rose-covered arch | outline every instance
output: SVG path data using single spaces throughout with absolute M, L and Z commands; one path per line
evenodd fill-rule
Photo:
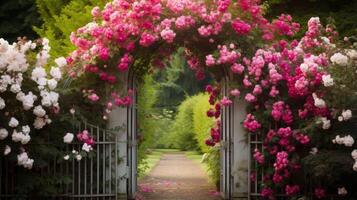
M 252 170 L 251 177 L 257 176 L 256 171 L 264 170 L 264 176 L 259 182 L 259 192 L 265 198 L 273 199 L 275 194 L 282 192 L 289 196 L 304 192 L 300 184 L 305 182 L 299 179 L 301 165 L 300 159 L 309 154 L 307 150 L 318 142 L 310 139 L 320 131 L 315 131 L 317 121 L 322 129 L 328 129 L 335 118 L 332 114 L 332 109 L 324 99 L 328 98 L 329 88 L 333 86 L 334 82 L 329 73 L 329 66 L 336 65 L 347 66 L 356 56 L 356 52 L 351 51 L 351 55 L 333 54 L 338 50 L 334 44 L 337 33 L 330 27 L 323 27 L 318 18 L 311 18 L 308 23 L 308 29 L 304 36 L 296 41 L 292 39 L 299 30 L 299 24 L 293 22 L 290 16 L 284 14 L 271 21 L 263 17 L 264 7 L 260 5 L 258 0 L 228 0 L 206 1 L 176 0 L 115 0 L 101 9 L 97 7 L 92 10 L 93 21 L 72 34 L 70 39 L 77 49 L 67 58 L 67 71 L 72 77 L 85 76 L 93 80 L 84 91 L 84 96 L 94 102 L 105 104 L 104 118 L 106 119 L 115 106 L 124 107 L 132 103 L 133 89 L 123 93 L 117 92 L 120 85 L 126 87 L 125 80 L 121 78 L 129 69 L 141 74 L 152 68 L 162 68 L 164 61 L 178 48 L 184 48 L 188 63 L 199 81 L 204 77 L 204 71 L 208 71 L 218 77 L 222 77 L 222 69 L 228 70 L 230 78 L 230 95 L 220 96 L 220 85 L 207 86 L 206 90 L 210 95 L 209 103 L 213 106 L 206 115 L 220 119 L 222 106 L 231 106 L 233 99 L 241 97 L 248 103 L 246 117 L 243 123 L 249 137 L 253 135 L 262 139 L 262 148 L 255 149 L 252 156 L 260 166 Z M 211 130 L 211 138 L 206 141 L 207 145 L 215 145 L 220 142 L 220 121 L 217 120 L 217 126 Z M 350 110 L 341 112 L 345 105 L 333 109 L 335 113 L 342 113 L 343 120 L 350 119 Z M 324 194 L 323 184 L 317 182 L 315 192 L 316 198 L 322 198 Z M 349 143 L 348 139 L 338 138 L 337 144 Z

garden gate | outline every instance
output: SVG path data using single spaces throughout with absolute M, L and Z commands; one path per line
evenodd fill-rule
M 109 116 L 107 127 L 103 128 L 87 123 L 78 124 L 73 132 L 87 130 L 93 135 L 96 141 L 94 148 L 96 153 L 91 157 L 84 158 L 79 161 L 57 163 L 59 159 L 54 158 L 49 167 L 39 172 L 45 176 L 69 176 L 72 180 L 71 184 L 64 185 L 60 185 L 61 191 L 61 195 L 49 198 L 54 199 L 78 199 L 85 200 L 90 199 L 103 200 L 134 199 L 137 191 L 137 125 L 136 84 L 134 73 L 130 73 L 126 78 L 127 88 L 134 89 L 135 93 L 133 96 L 134 103 L 129 107 L 114 109 Z M 231 106 L 223 108 L 221 118 L 221 126 L 222 130 L 221 139 L 221 183 L 220 187 L 222 199 L 250 199 L 250 182 L 248 178 L 250 162 L 250 146 L 244 130 L 241 123 L 244 119 L 245 115 L 245 104 L 236 98 Z M 0 167 L 0 199 L 11 199 L 16 193 L 15 188 L 16 184 L 22 184 L 16 181 L 16 170 L 6 159 L 2 159 Z M 228 96 L 229 91 L 229 76 L 222 81 L 222 95 Z M 67 147 L 67 151 L 80 150 L 82 144 L 74 144 Z
M 34 172 L 41 176 L 63 177 L 66 176 L 73 180 L 68 184 L 59 184 L 58 186 L 60 195 L 44 197 L 42 199 L 85 200 L 89 199 L 102 200 L 134 199 L 137 188 L 137 149 L 136 130 L 137 124 L 136 105 L 134 102 L 132 106 L 123 108 L 116 108 L 111 114 L 108 120 L 108 124 L 106 128 L 84 122 L 77 124 L 73 124 L 72 132 L 76 133 L 84 130 L 88 130 L 97 143 L 93 146 L 95 154 L 77 161 L 70 162 L 63 160 L 62 156 L 58 158 L 50 158 L 48 161 L 49 165 L 44 169 Z M 21 184 L 21 180 L 17 180 L 17 173 L 24 169 L 15 167 L 16 163 L 5 158 L 0 158 L 0 200 L 6 199 L 20 198 L 16 187 Z M 136 90 L 136 83 L 133 74 L 129 74 L 129 76 L 124 78 L 128 88 Z M 73 150 L 80 151 L 83 144 L 74 144 L 67 145 L 65 150 L 69 152 Z M 54 145 L 50 143 L 45 144 L 31 144 L 34 145 Z M 32 199 L 27 196 L 21 196 L 25 199 Z M 136 93 L 132 99 L 136 102 Z

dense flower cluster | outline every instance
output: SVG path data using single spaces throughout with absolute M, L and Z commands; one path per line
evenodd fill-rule
M 343 122 L 352 118 L 352 112 L 347 108 L 330 106 L 326 95 L 337 84 L 329 70 L 332 65 L 343 67 L 350 65 L 357 57 L 357 52 L 353 50 L 345 51 L 338 49 L 333 42 L 337 33 L 330 27 L 323 27 L 318 17 L 311 18 L 308 22 L 308 30 L 301 39 L 291 41 L 285 39 L 299 31 L 299 24 L 294 23 L 290 15 L 283 15 L 271 22 L 263 17 L 261 7 L 256 0 L 239 0 L 234 3 L 229 0 L 220 0 L 209 3 L 204 1 L 178 0 L 167 0 L 137 1 L 115 0 L 106 5 L 103 10 L 95 7 L 92 12 L 94 21 L 72 33 L 71 41 L 78 48 L 67 58 L 68 64 L 67 71 L 74 77 L 85 73 L 94 75 L 103 83 L 113 85 L 121 74 L 142 63 L 162 66 L 161 58 L 167 58 L 178 44 L 185 47 L 185 54 L 189 67 L 194 71 L 198 80 L 204 79 L 204 69 L 210 70 L 216 68 L 228 71 L 235 83 L 228 95 L 221 97 L 219 87 L 207 86 L 206 90 L 210 95 L 209 101 L 212 106 L 206 115 L 217 119 L 217 126 L 211 129 L 211 137 L 205 143 L 212 146 L 219 142 L 220 134 L 220 117 L 222 106 L 232 105 L 231 97 L 243 97 L 249 105 L 249 111 L 242 125 L 252 134 L 263 136 L 264 155 L 258 150 L 254 151 L 254 158 L 259 164 L 267 166 L 268 170 L 262 181 L 261 196 L 272 199 L 277 187 L 283 186 L 287 195 L 294 195 L 300 191 L 300 185 L 286 185 L 287 180 L 292 176 L 292 172 L 301 168 L 299 147 L 309 147 L 315 133 L 311 127 L 319 124 L 324 132 L 331 127 L 335 121 L 336 113 L 341 113 L 337 120 Z M 85 89 L 85 96 L 94 102 L 106 99 L 106 114 L 112 110 L 114 105 L 125 106 L 132 104 L 130 89 L 127 94 L 117 94 L 114 89 L 108 99 L 93 88 Z M 245 38 L 247 42 L 251 41 L 250 37 L 254 37 L 254 41 L 265 41 L 260 49 L 250 51 L 238 42 Z M 334 141 L 339 144 L 344 144 L 349 147 L 353 145 L 352 139 L 338 137 Z M 315 191 L 315 196 L 322 199 L 325 195 L 325 189 L 318 187 Z M 156 49 L 156 54 L 148 57 L 145 51 L 148 47 Z M 224 33 L 225 40 L 217 36 Z M 197 50 L 201 44 L 205 49 Z M 242 12 L 229 12 L 236 9 Z M 317 147 L 313 154 L 318 154 Z M 111 68 L 114 62 L 116 69 Z
M 31 133 L 33 129 L 41 129 L 46 125 L 51 123 L 50 113 L 58 113 L 60 108 L 58 102 L 59 94 L 55 91 L 58 82 L 62 77 L 61 68 L 67 64 L 65 58 L 59 58 L 55 60 L 56 66 L 52 66 L 48 73 L 44 67 L 47 63 L 50 49 L 47 39 L 43 39 L 41 43 L 37 43 L 30 41 L 20 41 L 11 45 L 6 41 L 0 38 L 0 111 L 1 109 L 0 117 L 3 122 L 0 127 L 0 146 L 5 148 L 3 154 L 8 155 L 12 152 L 17 154 L 18 164 L 28 169 L 33 167 L 34 160 L 29 157 L 29 152 L 26 152 L 26 146 L 31 140 Z M 28 60 L 30 52 L 36 52 L 39 48 L 40 50 L 36 55 L 36 62 L 31 64 Z M 20 146 L 19 150 L 13 148 Z M 28 88 L 32 85 L 36 86 Z
M 72 150 L 71 154 L 67 154 L 63 157 L 65 161 L 66 160 L 69 160 L 71 156 L 72 157 L 74 158 L 78 161 L 80 161 L 86 153 L 93 151 L 93 145 L 95 144 L 95 140 L 94 139 L 87 130 L 83 130 L 82 132 L 77 133 L 76 137 L 78 141 L 78 142 L 83 143 L 81 150 L 84 152 L 79 152 L 75 150 Z M 66 134 L 63 138 L 64 143 L 65 143 L 69 144 L 73 142 L 74 138 L 74 134 L 72 133 L 66 133 Z

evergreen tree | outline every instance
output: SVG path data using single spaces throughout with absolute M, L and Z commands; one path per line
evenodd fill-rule
M 318 16 L 325 23 L 333 23 L 336 27 L 341 37 L 348 36 L 352 36 L 357 37 L 357 0 L 266 0 L 265 2 L 269 5 L 268 14 L 269 16 L 274 17 L 283 13 L 287 13 L 293 16 L 294 20 L 298 21 L 302 26 L 303 29 L 306 29 L 307 21 L 309 18 Z
M 42 19 L 44 23 L 40 27 L 36 27 L 35 30 L 41 37 L 45 37 L 49 39 L 52 49 L 51 55 L 54 57 L 65 56 L 74 49 L 73 45 L 71 43 L 69 38 L 71 33 L 91 21 L 92 17 L 91 15 L 91 11 L 93 7 L 98 6 L 103 7 L 109 0 L 36 0 L 37 7 Z
M 38 25 L 41 24 L 41 20 L 37 12 L 35 4 L 35 0 L 2 0 L 0 6 L 0 38 L 4 38 L 9 41 L 13 42 L 17 40 L 17 37 L 26 36 L 30 39 L 34 39 L 38 37 L 36 33 L 32 30 L 34 25 Z

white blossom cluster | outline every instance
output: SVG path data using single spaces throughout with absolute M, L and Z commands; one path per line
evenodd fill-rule
M 20 117 L 22 113 L 27 112 L 34 115 L 35 119 L 32 125 L 34 129 L 42 129 L 46 124 L 50 124 L 51 120 L 48 115 L 50 110 L 59 110 L 59 102 L 58 104 L 59 94 L 55 91 L 58 81 L 62 78 L 61 67 L 67 64 L 64 58 L 55 59 L 57 66 L 50 69 L 49 73 L 44 68 L 50 55 L 49 54 L 50 48 L 48 39 L 43 39 L 41 45 L 42 49 L 36 56 L 36 63 L 32 67 L 27 59 L 28 53 L 36 48 L 37 44 L 31 41 L 14 43 L 10 45 L 6 40 L 0 38 L 0 102 L 1 118 L 9 121 L 0 125 L 0 140 L 6 140 L 4 155 L 11 153 L 11 143 L 20 143 L 24 145 L 28 144 L 31 140 L 31 124 L 26 124 L 25 122 L 21 122 Z M 32 168 L 34 160 L 29 158 L 28 154 L 22 146 L 17 157 L 18 161 L 18 165 L 28 169 Z M 20 107 L 14 107 L 13 101 L 20 101 Z M 37 87 L 28 89 L 28 85 L 33 84 L 34 81 Z M 29 73 L 32 77 L 26 77 Z
M 349 135 L 342 137 L 339 135 L 338 135 L 331 141 L 335 144 L 345 145 L 347 147 L 352 147 L 354 143 L 354 141 L 353 137 Z
M 325 117 L 320 117 L 317 122 L 319 125 L 321 122 L 322 126 L 322 130 L 323 129 L 325 130 L 330 128 L 331 126 L 331 121 L 329 120 Z
M 320 98 L 314 93 L 312 94 L 314 101 L 314 105 L 319 108 L 325 108 L 326 106 L 326 104 L 324 100 Z
M 338 118 L 339 121 L 346 121 L 352 118 L 352 111 L 348 109 L 347 110 L 343 110 L 341 114 Z
M 66 133 L 66 134 L 63 138 L 63 142 L 68 144 L 72 143 L 72 142 L 74 138 L 74 134 L 72 133 Z M 88 153 L 92 151 L 93 149 L 94 148 L 90 145 L 86 143 L 85 142 L 82 146 L 82 150 Z M 72 152 L 74 158 L 78 161 L 80 161 L 82 158 L 82 156 L 78 151 L 74 150 Z M 64 160 L 69 160 L 70 156 L 69 154 L 68 154 L 63 157 Z
M 348 57 L 345 55 L 341 53 L 336 53 L 330 57 L 331 62 L 334 64 L 336 64 L 342 66 L 347 66 L 348 64 Z

